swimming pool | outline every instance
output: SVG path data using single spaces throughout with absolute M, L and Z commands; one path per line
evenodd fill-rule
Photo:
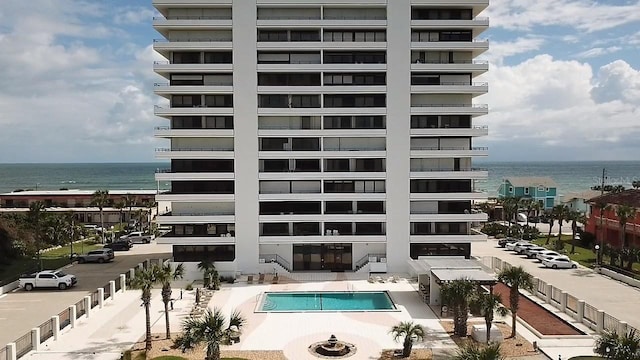
M 257 307 L 259 312 L 293 312 L 316 311 L 394 311 L 396 308 L 387 291 L 378 291 L 376 292 L 268 292 L 263 295 L 261 304 Z

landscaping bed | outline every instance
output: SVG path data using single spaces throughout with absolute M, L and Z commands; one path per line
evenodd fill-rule
M 494 323 L 500 330 L 504 339 L 500 347 L 502 355 L 508 358 L 519 358 L 527 356 L 535 356 L 540 354 L 534 351 L 531 343 L 518 334 L 517 333 L 515 338 L 508 338 L 511 332 L 511 328 L 509 325 L 502 323 Z M 470 342 L 476 342 L 470 337 L 472 326 L 475 325 L 485 325 L 484 321 L 478 322 L 476 321 L 468 322 L 468 335 L 466 338 L 462 338 L 456 335 L 453 335 L 454 326 L 453 321 L 441 321 L 440 323 L 455 343 L 460 347 L 461 347 Z

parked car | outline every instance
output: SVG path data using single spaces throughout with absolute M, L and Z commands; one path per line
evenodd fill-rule
M 112 249 L 108 248 L 102 248 L 104 249 L 99 249 L 91 251 L 86 254 L 81 255 L 77 256 L 78 263 L 93 262 L 101 263 L 108 262 L 114 259 L 114 253 Z
M 542 261 L 542 263 L 545 267 L 550 268 L 556 269 L 559 268 L 573 268 L 573 269 L 577 268 L 577 263 L 570 260 L 568 257 L 564 256 L 560 256 L 558 257 L 549 257 Z
M 546 251 L 541 251 L 536 254 L 536 258 L 541 262 L 543 260 L 548 257 L 552 257 L 561 256 L 559 253 L 551 250 L 544 250 Z
M 508 238 L 499 239 L 498 242 L 498 246 L 499 246 L 503 248 L 505 247 L 507 243 L 511 242 L 515 242 L 519 241 L 518 239 L 510 237 L 506 237 Z
M 44 271 L 22 275 L 19 280 L 19 287 L 23 288 L 27 291 L 31 291 L 35 288 L 56 288 L 63 290 L 73 286 L 77 283 L 77 278 L 73 275 L 64 273 L 64 272 L 56 270 L 46 270 Z
M 511 242 L 507 243 L 505 247 L 507 251 L 508 250 L 511 251 L 515 251 L 516 246 L 526 244 L 531 244 L 527 241 L 525 241 L 519 240 L 521 241 Z
M 514 251 L 518 254 L 524 254 L 525 250 L 529 248 L 537 246 L 537 245 L 530 243 L 526 243 L 524 244 L 519 244 L 514 247 Z
M 537 254 L 538 253 L 542 251 L 546 251 L 547 249 L 543 247 L 539 246 L 534 246 L 527 248 L 524 252 L 524 253 L 527 257 L 528 258 L 535 258 Z
M 127 240 L 131 241 L 133 243 L 138 243 L 136 242 L 145 243 L 150 243 L 153 237 L 151 234 L 143 234 L 145 233 L 139 231 L 135 231 L 128 234 L 124 235 L 119 238 L 120 241 Z
M 117 250 L 125 251 L 129 251 L 132 247 L 133 245 L 130 240 L 125 240 L 121 241 L 115 241 L 111 243 L 104 245 L 104 248 L 112 249 L 114 251 L 119 251 Z

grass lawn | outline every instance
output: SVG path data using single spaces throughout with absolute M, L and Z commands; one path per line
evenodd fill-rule
M 596 262 L 596 253 L 590 248 L 585 248 L 579 243 L 576 244 L 574 253 L 570 253 L 571 249 L 571 235 L 562 235 L 561 238 L 564 246 L 563 250 L 558 252 L 568 255 L 572 260 L 577 262 L 586 267 L 593 267 Z M 557 237 L 552 236 L 548 245 L 545 245 L 546 240 L 546 236 L 542 236 L 532 242 L 536 244 L 554 250 L 554 244 L 557 239 Z M 633 271 L 640 274 L 640 263 L 633 263 Z M 605 255 L 602 260 L 604 264 L 609 264 L 609 257 Z
M 6 284 L 15 280 L 22 274 L 37 271 L 37 264 L 36 259 L 24 258 L 22 259 L 17 259 L 8 264 L 0 264 L 0 285 Z M 57 269 L 70 263 L 69 257 L 70 253 L 70 247 L 65 247 L 52 250 L 42 253 L 41 258 L 42 259 L 43 269 Z M 104 247 L 102 245 L 92 245 L 80 243 L 76 243 L 74 246 L 74 252 L 80 253 Z

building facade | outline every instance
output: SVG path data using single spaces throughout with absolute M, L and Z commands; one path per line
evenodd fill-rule
M 594 234 L 599 244 L 608 244 L 615 248 L 640 248 L 640 190 L 634 189 L 630 189 L 617 193 L 610 193 L 590 199 L 589 203 L 591 211 L 587 219 L 587 223 L 585 227 L 586 231 Z M 624 224 L 624 239 L 621 235 L 623 228 L 618 215 L 620 206 L 625 206 L 631 209 Z
M 505 178 L 498 189 L 498 198 L 501 199 L 507 197 L 530 198 L 540 203 L 544 209 L 551 209 L 559 202 L 557 201 L 558 195 L 557 184 L 550 177 L 511 177 L 509 178 Z
M 167 124 L 157 129 L 155 136 L 168 139 L 170 147 L 158 150 L 158 158 L 171 160 L 171 168 L 156 175 L 157 180 L 171 182 L 171 190 L 156 199 L 171 202 L 171 213 L 158 217 L 159 224 L 171 226 L 173 231 L 157 241 L 174 244 L 174 260 L 192 262 L 209 259 L 240 272 L 257 272 L 272 262 L 289 271 L 358 270 L 374 261 L 389 271 L 405 271 L 408 258 L 424 255 L 470 255 L 470 243 L 486 237 L 470 228 L 471 222 L 486 221 L 486 215 L 470 212 L 473 200 L 486 200 L 486 195 L 475 190 L 474 180 L 487 178 L 487 172 L 472 168 L 472 158 L 487 155 L 487 148 L 473 147 L 473 138 L 487 134 L 488 128 L 474 124 L 476 117 L 488 114 L 487 106 L 475 103 L 474 98 L 487 92 L 487 84 L 473 81 L 488 70 L 488 64 L 474 59 L 488 49 L 488 42 L 477 38 L 488 26 L 488 19 L 477 16 L 488 6 L 488 0 L 344 0 L 153 0 L 161 16 L 154 20 L 154 27 L 162 36 L 153 46 L 167 61 L 155 63 L 154 70 L 168 81 L 155 87 L 155 92 L 169 102 L 154 112 Z

